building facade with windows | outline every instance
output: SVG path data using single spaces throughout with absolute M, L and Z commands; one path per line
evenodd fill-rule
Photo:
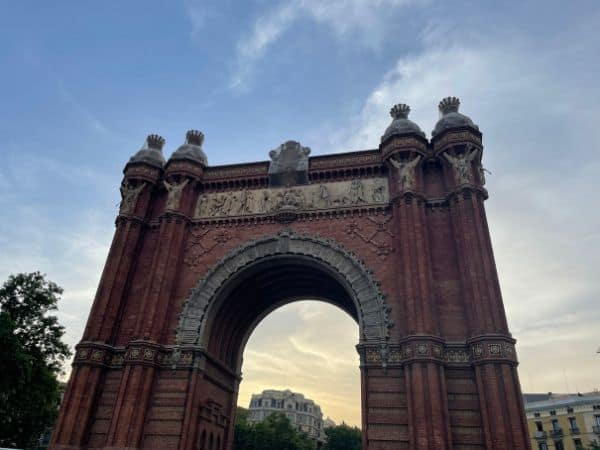
M 260 422 L 273 413 L 282 413 L 286 415 L 297 429 L 305 433 L 311 438 L 321 443 L 325 442 L 326 438 L 324 431 L 323 415 L 320 406 L 310 399 L 305 398 L 303 394 L 293 392 L 290 390 L 265 390 L 261 393 L 252 395 L 249 407 L 248 422 Z
M 539 450 L 575 450 L 588 447 L 592 441 L 600 442 L 600 392 L 595 392 L 584 394 L 524 394 L 525 408 L 532 448 Z

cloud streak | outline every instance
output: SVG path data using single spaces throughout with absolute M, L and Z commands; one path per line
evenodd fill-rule
M 307 19 L 332 31 L 335 36 L 341 40 L 351 36 L 358 36 L 358 43 L 375 48 L 381 44 L 386 29 L 385 22 L 389 18 L 388 13 L 408 5 L 429 3 L 425 0 L 333 0 L 326 2 L 315 0 L 290 0 L 281 3 L 257 17 L 250 32 L 240 38 L 236 47 L 236 61 L 229 87 L 236 92 L 244 92 L 249 90 L 256 68 L 267 52 L 284 34 L 293 24 L 301 19 Z

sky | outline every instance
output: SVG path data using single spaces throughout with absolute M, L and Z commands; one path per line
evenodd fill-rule
M 211 165 L 268 159 L 268 152 L 290 138 L 312 148 L 312 155 L 376 148 L 390 118 L 387 112 L 394 103 L 409 103 L 412 118 L 429 135 L 438 117 L 437 103 L 448 94 L 461 98 L 461 111 L 470 116 L 483 130 L 489 199 L 486 206 L 509 324 L 518 342 L 521 382 L 525 392 L 589 391 L 600 386 L 600 306 L 600 215 L 597 196 L 600 189 L 600 4 L 596 1 L 551 1 L 318 0 L 180 1 L 36 1 L 3 2 L 0 18 L 0 200 L 0 280 L 12 273 L 40 270 L 65 289 L 58 316 L 66 328 L 66 340 L 72 347 L 80 339 L 114 230 L 122 170 L 128 158 L 140 148 L 147 133 L 158 133 L 166 138 L 166 157 L 182 143 L 187 129 L 201 129 L 206 135 L 204 149 Z M 247 405 L 250 394 L 266 388 L 292 388 L 314 399 L 333 420 L 360 424 L 357 327 L 348 316 L 331 306 L 310 301 L 284 306 L 267 317 L 251 337 L 245 355 L 239 404 Z

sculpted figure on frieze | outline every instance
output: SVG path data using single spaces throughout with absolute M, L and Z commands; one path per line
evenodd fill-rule
M 377 186 L 373 186 L 372 198 L 372 202 L 375 203 L 380 203 L 385 201 L 385 186 L 381 185 Z
M 331 200 L 328 188 L 324 185 L 320 185 L 317 190 L 313 192 L 312 207 L 317 209 L 322 208 L 329 208 L 331 205 Z
M 210 211 L 210 206 L 211 202 L 209 198 L 206 194 L 203 194 L 199 196 L 196 206 L 195 212 L 195 216 L 199 217 L 200 216 L 205 216 L 209 215 Z
M 476 148 L 466 149 L 465 152 L 456 156 L 453 156 L 448 153 L 444 153 L 443 155 L 448 162 L 453 166 L 455 177 L 458 184 L 468 184 L 472 183 L 472 175 L 471 164 L 479 152 Z
M 174 210 L 178 209 L 181 200 L 181 196 L 184 188 L 188 183 L 190 179 L 186 179 L 179 183 L 168 183 L 166 180 L 163 182 L 168 192 L 168 195 L 165 208 L 167 210 Z
M 398 170 L 398 176 L 399 184 L 400 191 L 407 191 L 414 190 L 416 186 L 415 168 L 421 159 L 420 155 L 411 160 L 409 159 L 399 159 L 392 157 L 389 162 Z
M 346 205 L 348 204 L 355 205 L 361 203 L 366 203 L 367 201 L 364 188 L 362 181 L 358 180 L 352 180 L 347 196 L 343 197 L 342 203 Z
M 143 182 L 136 187 L 129 184 L 122 184 L 120 188 L 122 199 L 120 206 L 120 214 L 128 214 L 133 212 L 135 208 L 138 198 L 141 192 L 144 188 L 147 183 Z
M 388 196 L 386 180 L 382 178 L 333 182 L 332 183 L 297 186 L 293 188 L 276 188 L 244 190 L 222 193 L 202 193 L 196 202 L 195 217 L 228 217 L 259 214 L 270 214 L 285 209 L 305 210 L 339 208 L 365 204 L 380 204 L 388 202 Z

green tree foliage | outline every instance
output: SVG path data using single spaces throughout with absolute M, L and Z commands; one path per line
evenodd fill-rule
M 61 387 L 57 379 L 65 361 L 71 355 L 68 346 L 61 341 L 65 329 L 58 323 L 57 317 L 48 313 L 57 309 L 57 305 L 62 289 L 54 283 L 46 280 L 44 276 L 38 272 L 10 276 L 0 289 L 0 360 L 2 377 L 0 375 L 0 446 L 28 447 L 34 445 L 46 428 L 52 425 L 56 416 Z
M 238 407 L 238 414 L 236 420 L 233 450 L 311 450 L 315 449 L 315 443 L 303 433 L 299 432 L 295 429 L 290 421 L 284 414 L 278 413 L 273 413 L 261 422 L 253 424 L 247 421 L 247 410 Z
M 600 450 L 600 442 L 599 444 L 597 440 L 592 440 L 589 445 L 588 449 L 591 450 Z
M 337 426 L 326 428 L 325 432 L 327 436 L 327 442 L 323 448 L 323 450 L 361 450 L 361 430 L 356 427 L 351 427 L 345 424 L 342 424 Z

